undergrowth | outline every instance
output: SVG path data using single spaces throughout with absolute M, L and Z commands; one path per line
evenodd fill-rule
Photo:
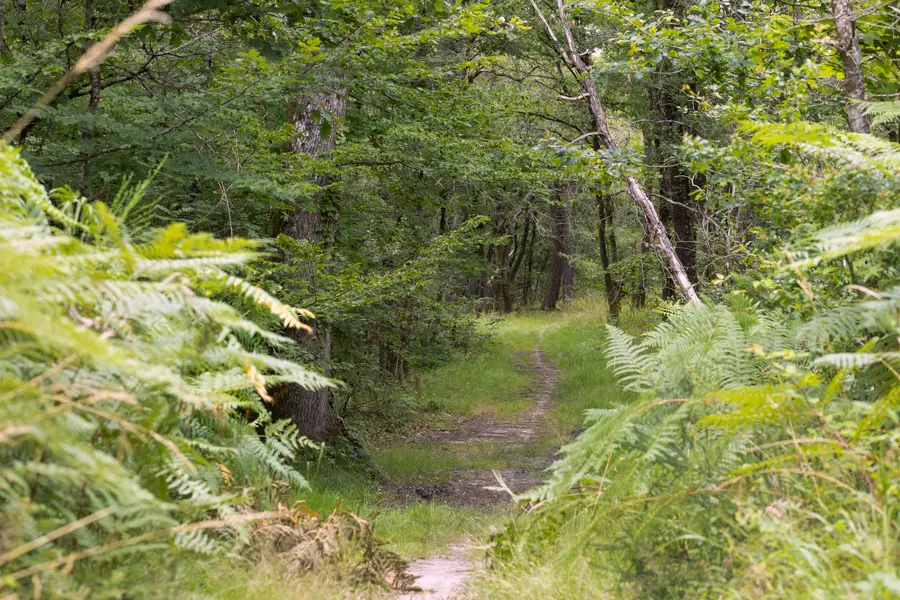
M 864 252 L 870 266 L 890 274 L 900 215 L 895 209 L 828 229 L 796 242 L 751 289 L 738 287 L 698 306 L 661 305 L 659 323 L 640 335 L 609 324 L 604 335 L 558 336 L 557 360 L 575 377 L 562 380 L 566 398 L 591 397 L 599 405 L 586 410 L 585 431 L 564 447 L 544 486 L 520 496 L 528 511 L 516 518 L 492 544 L 493 571 L 471 587 L 476 597 L 539 597 L 732 598 L 888 598 L 900 596 L 900 471 L 897 467 L 899 382 L 897 345 L 900 293 L 889 276 L 880 280 L 880 290 L 853 284 L 837 295 L 828 293 L 835 267 Z M 761 143 L 790 144 L 818 159 L 835 159 L 864 178 L 896 171 L 896 147 L 863 135 L 831 138 L 803 125 L 752 129 Z M 799 297 L 790 304 L 768 304 L 756 289 L 794 285 Z M 609 377 L 611 371 L 618 386 L 599 393 L 591 381 Z M 579 373 L 578 355 L 594 357 L 593 374 Z M 581 574 L 576 582 L 565 576 L 574 570 Z

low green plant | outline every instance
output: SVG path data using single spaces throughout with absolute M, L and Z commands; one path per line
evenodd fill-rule
M 161 230 L 138 227 L 131 233 L 126 223 L 139 212 L 144 186 L 126 187 L 110 207 L 98 202 L 75 217 L 58 209 L 14 148 L 0 144 L 0 505 L 0 588 L 9 593 L 97 596 L 99 581 L 80 578 L 87 560 L 114 574 L 124 554 L 181 552 L 212 553 L 232 546 L 245 534 L 248 524 L 267 516 L 249 509 L 256 486 L 277 482 L 298 490 L 308 485 L 294 461 L 298 453 L 314 447 L 289 424 L 268 421 L 268 384 L 290 381 L 313 390 L 330 382 L 294 363 L 276 358 L 267 350 L 292 344 L 289 339 L 262 329 L 224 301 L 237 297 L 265 308 L 288 328 L 305 329 L 301 313 L 238 277 L 235 268 L 254 257 L 254 243 L 238 239 L 218 240 L 207 234 L 190 234 L 178 223 Z

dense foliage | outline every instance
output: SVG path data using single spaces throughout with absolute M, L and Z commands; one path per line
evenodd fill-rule
M 894 597 L 900 589 L 897 487 L 900 477 L 896 469 L 898 375 L 897 371 L 898 293 L 889 267 L 895 262 L 898 212 L 881 211 L 855 222 L 822 230 L 790 247 L 773 280 L 794 282 L 805 296 L 802 306 L 782 306 L 781 295 L 754 298 L 754 290 L 733 289 L 724 302 L 691 307 L 667 306 L 663 321 L 637 339 L 610 324 L 605 355 L 623 390 L 637 395 L 637 400 L 588 412 L 588 429 L 564 449 L 546 485 L 525 497 L 541 503 L 537 514 L 525 528 L 512 529 L 494 547 L 498 557 L 510 558 L 518 552 L 542 552 L 548 538 L 573 536 L 566 553 L 597 552 L 593 562 L 616 580 L 636 584 L 637 594 L 658 597 L 707 595 L 731 597 L 850 598 Z M 836 163 L 831 168 L 854 173 L 857 186 L 886 185 L 897 199 L 900 147 L 862 135 L 850 135 L 804 125 L 756 128 L 756 140 L 764 144 L 789 144 L 805 155 Z M 877 291 L 854 283 L 844 299 L 833 298 L 832 272 L 834 262 L 865 261 L 885 287 Z
M 0 261 L 0 593 L 96 596 L 96 568 L 119 573 L 129 552 L 212 553 L 233 550 L 251 538 L 249 523 L 285 513 L 308 485 L 304 464 L 341 460 L 367 466 L 366 439 L 400 432 L 420 408 L 421 374 L 457 355 L 478 353 L 486 336 L 478 321 L 483 313 L 556 308 L 580 294 L 602 293 L 609 323 L 603 356 L 622 387 L 621 405 L 596 407 L 553 465 L 546 484 L 520 498 L 528 510 L 493 541 L 494 593 L 526 598 L 521 571 L 550 560 L 562 578 L 586 565 L 607 592 L 642 597 L 889 597 L 900 594 L 897 445 L 900 183 L 900 12 L 891 0 L 785 2 L 768 0 L 282 0 L 236 1 L 0 0 Z M 380 557 L 367 523 L 334 528 L 366 543 L 362 555 Z M 626 331 L 627 316 L 650 311 L 656 324 L 647 332 Z M 558 597 L 573 588 L 548 586 Z
M 3 212 L 0 239 L 2 262 L 2 402 L 0 406 L 0 478 L 3 584 L 14 589 L 34 576 L 50 575 L 43 585 L 54 593 L 77 590 L 80 584 L 59 576 L 60 567 L 120 549 L 155 545 L 174 535 L 177 547 L 208 552 L 240 535 L 242 526 L 261 516 L 235 507 L 248 491 L 275 476 L 302 488 L 306 478 L 293 466 L 299 452 L 310 445 L 288 421 L 273 423 L 263 405 L 268 384 L 286 380 L 312 389 L 329 385 L 328 381 L 294 363 L 275 357 L 268 351 L 293 342 L 248 320 L 224 300 L 242 297 L 276 316 L 286 327 L 307 328 L 296 311 L 230 272 L 254 256 L 252 244 L 239 239 L 218 240 L 207 234 L 189 234 L 181 223 L 160 230 L 140 226 L 148 212 L 143 186 L 122 188 L 113 205 L 95 203 L 76 220 L 55 206 L 16 149 L 4 145 L 1 156 Z M 258 416 L 253 424 L 243 419 L 248 410 Z M 266 432 L 260 439 L 253 425 Z M 215 527 L 213 537 L 203 531 Z

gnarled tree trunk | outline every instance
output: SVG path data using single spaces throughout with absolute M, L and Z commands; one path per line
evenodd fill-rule
M 844 71 L 843 89 L 846 101 L 845 108 L 850 130 L 857 133 L 869 133 L 870 129 L 869 122 L 860 103 L 866 100 L 866 94 L 862 64 L 862 54 L 857 35 L 855 21 L 849 0 L 832 0 L 832 10 L 835 21 L 838 44 L 838 49 L 842 59 Z
M 347 108 L 347 93 L 344 88 L 329 92 L 302 96 L 288 108 L 288 120 L 295 127 L 296 137 L 291 146 L 292 152 L 316 158 L 335 147 L 335 126 L 322 127 L 326 119 L 333 121 L 345 116 Z M 329 389 L 307 390 L 295 384 L 288 384 L 283 393 L 279 395 L 273 411 L 276 418 L 291 418 L 302 434 L 316 441 L 328 440 L 336 431 L 336 419 L 331 406 Z M 309 205 L 296 209 L 284 226 L 284 233 L 296 240 L 318 245 L 324 242 L 333 243 L 333 223 L 326 223 L 323 212 L 328 175 L 318 175 L 315 179 L 318 189 Z M 316 323 L 312 337 L 294 329 L 290 333 L 316 357 L 317 365 L 325 376 L 331 376 L 331 335 L 328 328 Z M 301 268 L 300 276 L 308 282 L 311 292 L 316 293 L 316 265 L 309 264 Z

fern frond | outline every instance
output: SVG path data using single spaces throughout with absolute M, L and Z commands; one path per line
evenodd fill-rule
M 900 240 L 900 210 L 876 212 L 855 222 L 839 225 L 819 231 L 808 243 L 812 248 L 793 251 L 795 259 L 791 263 L 800 268 L 808 268 L 823 262 L 874 248 L 881 248 L 889 246 Z
M 312 313 L 304 309 L 296 309 L 282 303 L 260 288 L 236 276 L 221 273 L 217 276 L 224 288 L 237 290 L 243 296 L 268 310 L 274 315 L 280 318 L 284 327 L 301 330 L 311 334 L 312 329 L 306 324 L 299 320 L 299 315 L 308 318 L 315 318 Z
M 900 101 L 886 101 L 884 102 L 875 102 L 867 104 L 865 108 L 866 114 L 872 118 L 872 124 L 877 125 L 891 123 L 900 119 Z
M 635 342 L 634 338 L 613 325 L 607 325 L 608 335 L 606 353 L 608 364 L 623 385 L 624 389 L 639 392 L 652 389 L 652 382 L 654 378 L 654 370 L 659 366 L 651 355 L 647 354 Z

